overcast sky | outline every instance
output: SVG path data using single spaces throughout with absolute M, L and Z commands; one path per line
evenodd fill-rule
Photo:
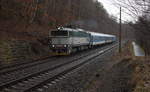
M 97 0 L 102 3 L 104 7 L 107 11 L 108 13 L 115 16 L 119 19 L 119 12 L 120 12 L 119 8 L 117 8 L 114 4 L 113 0 Z M 128 21 L 132 21 L 132 18 L 126 14 L 122 12 L 122 20 Z M 126 12 L 128 12 L 127 10 Z

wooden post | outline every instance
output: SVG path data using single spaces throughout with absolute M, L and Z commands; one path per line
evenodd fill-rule
M 122 37 L 122 18 L 121 20 L 122 16 L 122 15 L 121 11 L 122 13 L 121 8 L 120 6 L 120 17 L 119 30 L 119 52 L 120 54 L 122 50 L 121 49 L 122 45 L 121 47 L 122 43 L 121 45 L 122 41 L 121 43 Z

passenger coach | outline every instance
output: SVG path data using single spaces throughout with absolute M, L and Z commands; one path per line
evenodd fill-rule
M 91 45 L 94 46 L 108 43 L 114 42 L 116 40 L 116 36 L 112 35 L 105 34 L 92 32 L 88 32 L 91 34 Z

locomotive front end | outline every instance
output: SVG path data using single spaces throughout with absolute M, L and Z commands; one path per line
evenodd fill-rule
M 50 34 L 50 40 L 51 38 L 50 43 L 51 54 L 54 55 L 66 55 L 70 54 L 69 49 L 70 49 L 70 45 L 69 32 L 65 30 L 53 30 L 55 31 L 51 31 Z

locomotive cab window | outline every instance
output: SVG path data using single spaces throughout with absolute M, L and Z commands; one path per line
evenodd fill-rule
M 68 36 L 68 31 L 51 31 L 51 36 Z

